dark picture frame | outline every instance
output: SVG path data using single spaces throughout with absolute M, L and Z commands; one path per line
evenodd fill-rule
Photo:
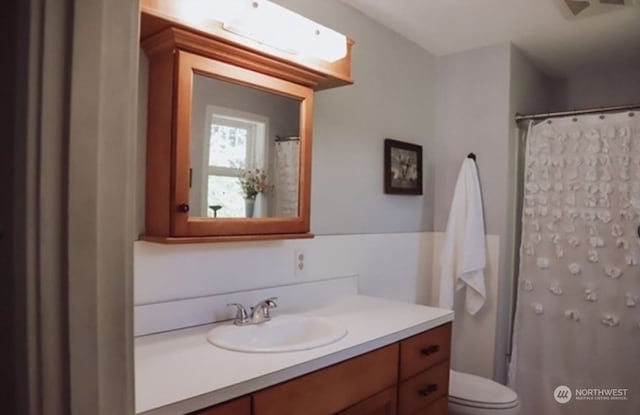
M 388 194 L 411 195 L 423 195 L 422 168 L 422 146 L 387 138 L 384 141 L 384 193 Z

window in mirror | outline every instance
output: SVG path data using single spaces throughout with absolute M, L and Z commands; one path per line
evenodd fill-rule
M 249 113 L 230 110 L 226 108 L 209 105 L 207 111 L 205 131 L 203 155 L 206 159 L 207 168 L 202 170 L 206 175 L 201 182 L 203 186 L 200 193 L 207 196 L 202 198 L 202 212 L 207 212 L 207 217 L 234 217 L 238 218 L 246 216 L 246 206 L 240 180 L 244 171 L 251 169 L 257 169 L 264 170 L 267 162 L 265 147 L 268 129 L 268 118 Z
M 299 215 L 299 171 L 300 100 L 259 89 L 195 73 L 193 79 L 191 132 L 191 145 L 190 216 L 208 218 L 238 218 L 295 217 Z

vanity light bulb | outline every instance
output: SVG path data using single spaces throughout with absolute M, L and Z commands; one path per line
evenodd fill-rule
M 206 19 L 221 22 L 223 29 L 233 33 L 290 54 L 322 59 L 330 62 L 334 62 L 345 57 L 347 53 L 347 41 L 346 36 L 316 23 L 311 20 L 267 0 L 183 0 L 183 10 L 192 17 L 196 17 L 200 20 Z

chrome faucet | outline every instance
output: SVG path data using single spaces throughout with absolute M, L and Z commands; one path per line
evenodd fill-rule
M 270 311 L 273 308 L 277 308 L 277 303 L 274 301 L 278 299 L 277 297 L 272 297 L 265 300 L 259 302 L 256 306 L 252 308 L 251 322 L 254 324 L 258 324 L 267 321 L 271 320 Z
M 236 325 L 243 326 L 241 325 L 259 324 L 271 320 L 270 310 L 277 307 L 277 303 L 274 301 L 278 299 L 277 297 L 272 297 L 261 301 L 255 306 L 251 308 L 251 317 L 244 306 L 238 303 L 230 303 L 226 306 L 235 306 L 237 310 L 235 318 L 232 322 Z
M 236 308 L 236 314 L 235 318 L 233 322 L 236 325 L 246 325 L 251 323 L 251 321 L 249 317 L 246 309 L 242 304 L 238 303 L 230 303 L 226 305 L 229 306 L 235 306 Z

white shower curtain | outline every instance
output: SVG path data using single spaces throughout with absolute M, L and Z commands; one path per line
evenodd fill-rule
M 287 217 L 298 216 L 299 169 L 299 141 L 294 139 L 285 141 L 277 141 L 275 145 L 275 175 L 274 180 L 275 202 L 275 216 Z
M 543 122 L 531 128 L 527 141 L 523 198 L 519 285 L 509 383 L 518 392 L 523 406 L 522 415 L 610 415 L 640 415 L 640 247 L 638 233 L 640 222 L 640 112 L 624 113 L 561 118 Z M 553 395 L 558 386 L 566 386 L 572 397 L 566 402 L 568 395 Z M 617 394 L 616 399 L 601 398 L 603 394 Z

